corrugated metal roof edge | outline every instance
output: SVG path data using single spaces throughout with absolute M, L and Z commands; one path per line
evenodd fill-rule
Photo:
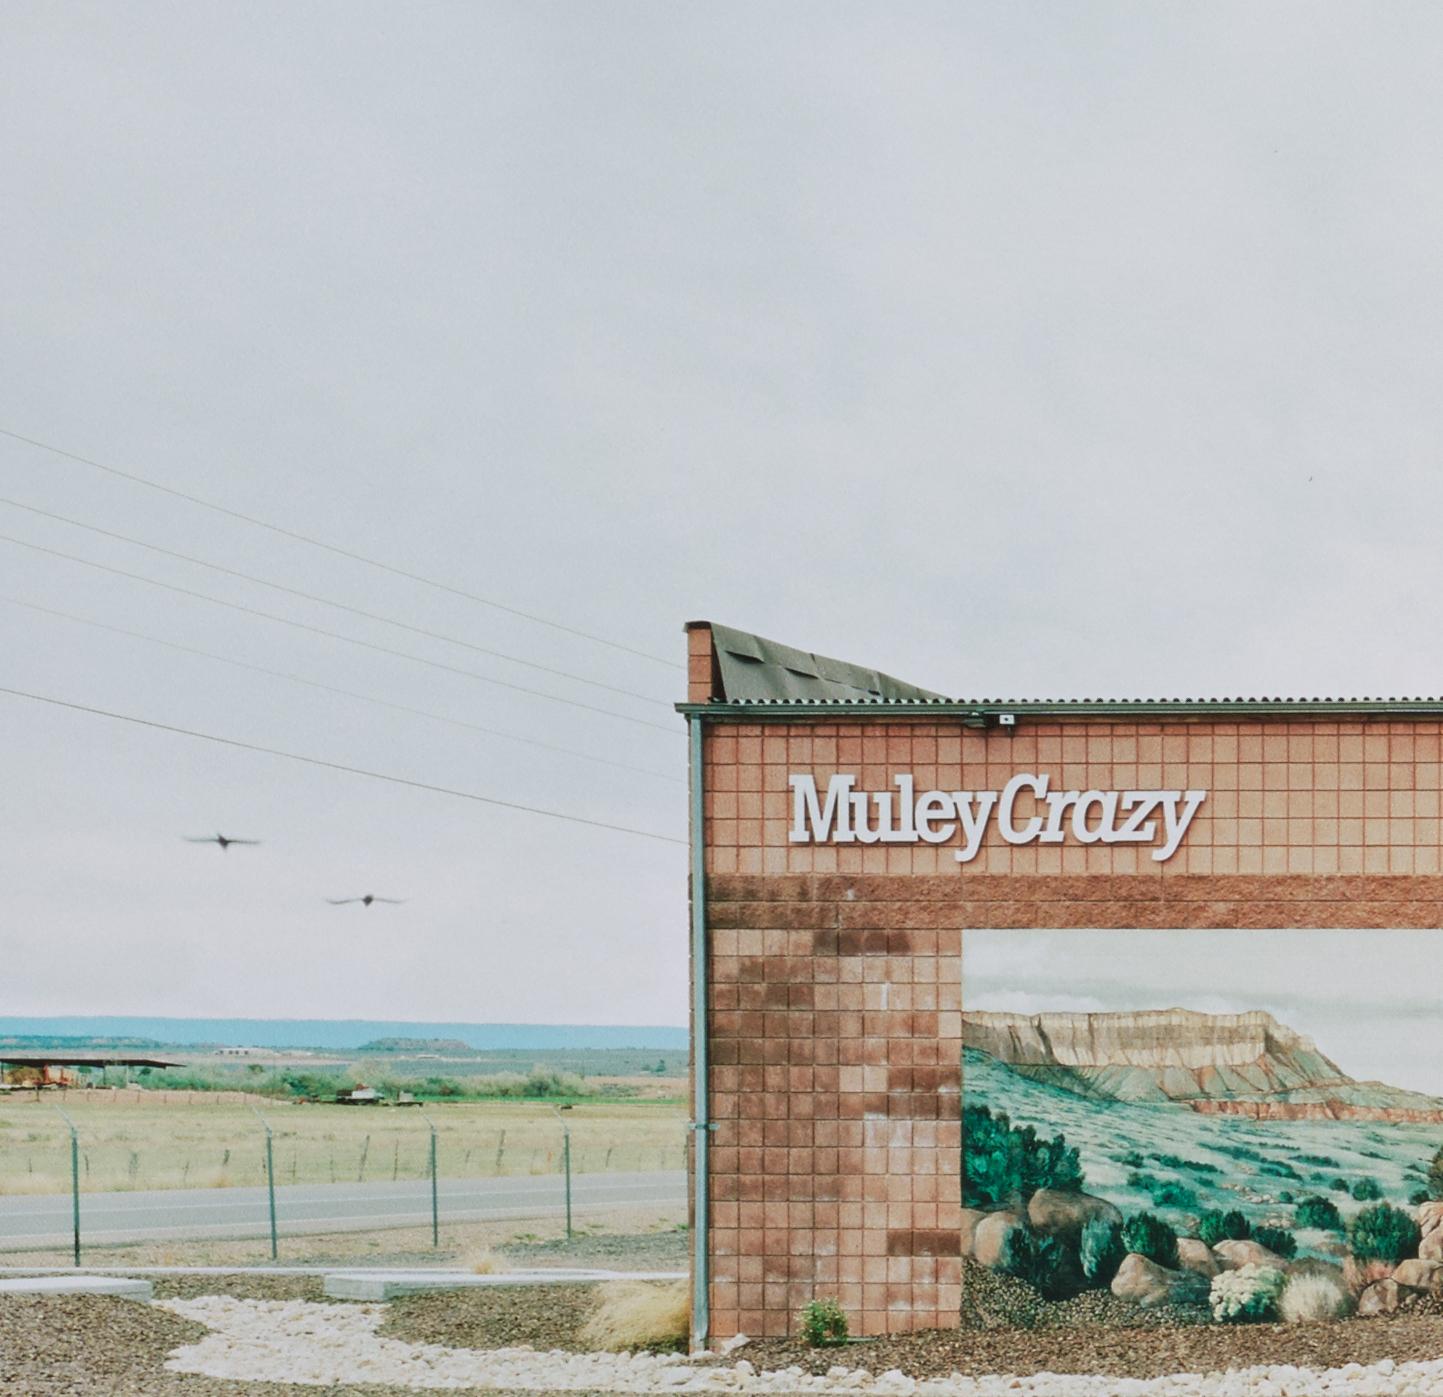
M 882 711 L 892 716 L 955 716 L 985 720 L 1006 712 L 1027 717 L 1057 716 L 1166 715 L 1170 716 L 1269 715 L 1361 715 L 1415 717 L 1443 717 L 1443 697 L 1420 698 L 1350 698 L 1083 699 L 1033 700 L 988 699 L 968 700 L 750 700 L 675 704 L 677 712 L 717 718 L 808 715 L 821 711 L 837 714 L 875 715 Z

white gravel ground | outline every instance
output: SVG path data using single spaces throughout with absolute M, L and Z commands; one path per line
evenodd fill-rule
M 315 1385 L 371 1382 L 425 1389 L 476 1387 L 632 1393 L 719 1392 L 746 1393 L 871 1393 L 891 1397 L 1223 1397 L 1443 1397 L 1443 1361 L 1356 1365 L 1324 1371 L 1282 1366 L 1207 1375 L 1182 1374 L 1147 1380 L 1047 1374 L 917 1381 L 894 1370 L 878 1375 L 837 1365 L 825 1376 L 809 1376 L 797 1368 L 758 1374 L 746 1359 L 719 1366 L 696 1366 L 679 1357 L 638 1354 L 539 1352 L 526 1348 L 478 1351 L 408 1343 L 376 1335 L 385 1313 L 383 1304 L 343 1305 L 206 1297 L 158 1302 L 164 1307 L 211 1330 L 199 1343 L 174 1350 L 165 1366 L 172 1371 L 243 1381 L 268 1381 Z

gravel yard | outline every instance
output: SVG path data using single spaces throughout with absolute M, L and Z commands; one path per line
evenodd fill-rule
M 222 1294 L 237 1298 L 273 1300 L 297 1299 L 319 1301 L 324 1299 L 324 1277 L 320 1275 L 270 1275 L 251 1273 L 237 1273 L 226 1275 L 156 1275 L 147 1277 L 152 1283 L 155 1299 L 188 1299 L 209 1295 Z
M 549 1285 L 532 1287 L 509 1287 L 407 1296 L 390 1301 L 379 1334 L 412 1343 L 478 1349 L 528 1345 L 539 1350 L 559 1349 L 580 1351 L 579 1331 L 599 1302 L 600 1287 L 593 1285 Z
M 756 1340 L 723 1358 L 689 1360 L 674 1354 L 605 1355 L 584 1352 L 578 1335 L 600 1296 L 600 1285 L 501 1288 L 408 1296 L 385 1305 L 320 1303 L 318 1277 L 236 1275 L 156 1277 L 156 1305 L 102 1297 L 11 1298 L 0 1303 L 0 1392 L 23 1394 L 114 1394 L 118 1397 L 270 1397 L 307 1390 L 386 1397 L 423 1390 L 616 1392 L 857 1393 L 901 1397 L 1236 1397 L 1365 1393 L 1380 1397 L 1426 1397 L 1443 1392 L 1443 1314 L 1435 1301 L 1395 1317 L 1301 1326 L 1200 1324 L 1196 1313 L 1147 1313 L 1107 1300 L 1047 1306 L 1016 1282 L 970 1283 L 963 1329 L 871 1340 L 815 1351 L 790 1340 Z

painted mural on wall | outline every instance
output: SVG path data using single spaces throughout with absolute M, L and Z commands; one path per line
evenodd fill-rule
M 964 949 L 963 1249 L 972 1283 L 966 1300 L 985 1320 L 1034 1324 L 1052 1319 L 1202 1323 L 1338 1319 L 1433 1306 L 1443 1295 L 1443 1013 L 1435 994 L 1443 975 L 1443 933 L 1422 931 L 1016 932 L 968 932 Z

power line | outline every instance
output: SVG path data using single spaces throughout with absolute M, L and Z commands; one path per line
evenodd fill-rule
M 85 566 L 246 614 L 256 616 L 304 631 L 508 689 L 530 696 L 600 714 L 641 726 L 676 735 L 675 730 L 662 724 L 568 698 L 547 693 L 368 641 L 215 597 L 186 588 L 6 535 L 0 533 L 0 540 L 37 552 L 64 559 Z
M 210 510 L 285 537 L 500 611 L 537 624 L 676 669 L 685 668 L 679 663 L 569 625 L 511 606 L 283 527 L 214 502 L 5 428 L 0 426 L 1 435 Z
M 347 603 L 317 595 L 88 523 L 6 497 L 0 496 L 0 503 L 168 557 L 275 590 L 287 595 L 335 608 L 366 619 L 393 626 L 430 639 L 438 640 L 482 654 L 616 694 L 663 707 L 671 707 L 667 701 L 624 688 L 585 678 L 560 669 L 524 659 L 439 632 L 365 610 Z
M 174 650 L 352 699 L 469 730 L 537 747 L 549 751 L 679 784 L 685 784 L 684 779 L 669 774 L 550 743 L 383 699 L 186 645 L 157 636 L 106 623 L 14 597 L 0 596 L 0 601 L 97 629 L 140 640 Z
M 673 844 L 685 845 L 688 841 L 681 838 L 517 803 L 316 758 L 125 714 L 7 687 L 0 686 L 0 693 L 87 714 L 208 741 L 222 745 L 281 758 L 309 765 L 481 803 Z

